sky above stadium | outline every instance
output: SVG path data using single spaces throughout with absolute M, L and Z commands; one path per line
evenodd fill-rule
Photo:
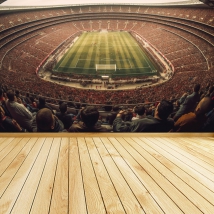
M 128 0 L 79 0 L 77 1 L 67 0 L 27 0 L 8 0 L 1 4 L 1 6 L 36 6 L 55 5 L 65 5 L 84 4 L 104 4 L 102 3 L 109 4 L 114 4 L 118 3 L 125 4 L 142 4 L 147 3 L 152 4 L 163 3 L 182 2 L 187 1 L 185 0 L 130 0 L 132 1 Z

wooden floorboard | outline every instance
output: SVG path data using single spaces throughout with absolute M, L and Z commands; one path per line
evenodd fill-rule
M 178 214 L 182 213 L 191 214 L 203 213 L 208 214 L 214 214 L 214 139 L 213 135 L 200 136 L 196 135 L 188 137 L 184 136 L 160 135 L 98 135 L 90 135 L 64 136 L 57 135 L 49 136 L 42 135 L 16 136 L 0 136 L 0 214 L 27 214 L 31 213 L 36 214 L 103 214 L 107 213 L 124 214 L 142 214 L 146 213 L 155 214 L 163 213 L 170 214 Z

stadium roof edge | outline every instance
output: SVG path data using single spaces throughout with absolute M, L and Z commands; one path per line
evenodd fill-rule
M 186 1 L 184 2 L 163 3 L 159 4 L 153 3 L 154 4 L 142 3 L 144 4 L 134 3 L 114 3 L 108 4 L 110 3 L 96 3 L 78 4 L 60 5 L 51 5 L 43 6 L 45 5 L 39 6 L 0 6 L 0 11 L 7 11 L 18 10 L 22 10 L 43 9 L 60 8 L 67 7 L 92 6 L 101 6 L 105 5 L 112 6 L 149 6 L 149 7 L 156 6 L 161 7 L 172 6 L 191 7 L 199 7 L 197 6 L 203 7 L 207 7 L 206 5 L 201 2 L 197 1 Z

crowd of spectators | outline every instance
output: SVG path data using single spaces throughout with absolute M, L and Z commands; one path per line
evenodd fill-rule
M 71 28 L 67 28 L 67 25 L 63 23 L 55 27 L 53 26 L 43 29 L 37 33 L 33 32 L 28 35 L 15 39 L 12 43 L 4 44 L 6 51 L 2 51 L 0 54 L 1 61 L 4 68 L 15 71 L 21 71 L 27 73 L 35 74 L 37 68 L 49 54 L 53 51 L 63 42 L 70 38 L 74 39 L 73 35 L 77 33 L 77 29 Z M 17 33 L 12 35 L 16 35 L 17 38 Z M 5 56 L 5 52 L 7 53 Z
M 133 117 L 133 122 L 139 120 L 149 120 L 149 118 L 144 118 L 145 114 L 150 114 L 153 120 L 166 120 L 166 118 L 159 115 L 163 106 L 171 105 L 166 100 L 175 101 L 172 113 L 170 108 L 170 120 L 178 124 L 170 128 L 175 131 L 183 130 L 177 125 L 184 123 L 183 115 L 188 114 L 188 120 L 199 120 L 208 127 L 202 130 L 208 131 L 212 130 L 213 116 L 213 111 L 207 112 L 212 104 L 210 100 L 212 93 L 208 93 L 206 85 L 214 78 L 213 61 L 214 57 L 213 38 L 213 31 L 211 27 L 214 23 L 211 9 L 137 7 L 139 6 L 80 6 L 82 7 L 52 9 L 29 12 L 6 13 L 0 15 L 1 21 L 0 27 L 1 37 L 0 41 L 1 77 L 2 90 L 0 94 L 1 102 L 1 131 L 48 131 L 67 130 L 78 131 L 82 130 L 98 131 L 103 129 L 99 128 L 103 123 L 96 108 L 85 107 L 78 115 L 71 115 L 67 116 L 66 105 L 62 100 L 66 100 L 68 106 L 78 105 L 74 103 L 101 104 L 110 103 L 114 110 L 105 122 L 109 126 L 106 130 L 123 131 L 114 120 L 118 121 L 128 127 Z M 78 32 L 84 30 L 92 30 L 92 25 L 94 30 L 102 28 L 116 30 L 130 30 L 141 35 L 165 55 L 175 67 L 174 77 L 162 84 L 145 88 L 140 87 L 133 90 L 109 90 L 104 91 L 79 89 L 60 85 L 38 78 L 35 73 L 37 67 L 46 56 L 68 38 Z M 132 13 L 148 15 L 158 18 L 155 23 L 140 21 L 115 20 L 113 16 L 108 20 L 93 20 L 93 25 L 88 21 L 74 21 L 63 23 L 62 20 L 72 14 L 93 13 L 94 11 L 102 13 L 107 12 Z M 200 81 L 200 87 L 198 93 L 201 99 L 197 99 L 190 111 L 180 114 L 190 98 L 193 86 Z M 118 116 L 118 104 L 136 104 L 134 111 L 121 110 Z M 151 106 L 142 114 L 138 105 L 143 102 L 145 106 L 150 102 L 155 103 L 160 102 L 160 104 Z M 59 112 L 54 112 L 46 102 L 58 103 L 60 99 Z M 89 124 L 82 119 L 91 114 L 99 121 Z M 15 93 L 14 88 L 28 94 L 23 100 L 18 93 Z M 50 118 L 47 127 L 42 127 L 44 121 L 48 120 L 45 115 Z M 139 130 L 130 127 L 124 131 Z
M 114 104 L 135 104 L 147 102 L 154 102 L 159 101 L 163 99 L 168 99 L 172 97 L 179 98 L 183 93 L 191 91 L 194 84 L 201 81 L 201 87 L 203 91 L 207 83 L 214 78 L 214 73 L 212 68 L 208 71 L 186 72 L 185 73 L 181 72 L 176 73 L 173 78 L 166 82 L 162 84 L 145 88 L 140 87 L 135 89 L 125 90 L 107 90 L 103 91 L 92 89 L 87 90 L 64 86 L 49 82 L 38 78 L 29 74 L 25 74 L 24 76 L 20 76 L 20 73 L 16 72 L 11 73 L 6 70 L 1 70 L 1 78 L 0 83 L 12 88 L 21 90 L 24 92 L 28 92 L 33 94 L 37 96 L 43 96 L 48 97 L 49 100 L 54 100 L 58 99 L 63 100 L 74 102 L 78 102 L 92 104 L 103 104 L 110 100 Z
M 174 65 L 175 71 L 189 71 L 206 70 L 212 64 L 214 50 L 213 49 L 213 45 L 189 32 L 186 32 L 180 29 L 166 26 L 160 26 L 159 24 L 149 23 L 135 31 L 140 35 L 154 46 L 164 54 L 164 56 Z
M 166 16 L 164 24 L 138 21 L 133 21 L 117 20 L 112 19 L 108 20 L 102 20 L 102 22 L 93 21 L 93 30 L 98 30 L 101 28 L 108 28 L 113 30 L 129 30 L 137 32 L 157 47 L 172 63 L 177 71 L 181 71 L 206 70 L 212 62 L 214 52 L 210 45 L 214 43 L 212 38 L 213 30 L 211 33 L 209 26 L 183 19 L 176 19 L 172 25 L 172 20 L 168 21 L 170 15 L 168 14 L 179 15 L 179 9 L 175 14 L 168 12 L 167 14 L 168 8 L 164 8 L 161 13 L 159 8 L 154 8 L 154 11 L 149 8 L 145 9 L 141 8 L 141 13 L 150 14 L 159 14 L 159 18 L 163 19 L 163 14 Z M 38 66 L 47 55 L 49 51 L 53 50 L 70 35 L 82 30 L 92 30 L 91 25 L 89 21 L 77 21 L 70 23 L 61 23 L 54 26 L 50 23 L 51 19 L 47 19 L 47 17 L 53 17 L 54 20 L 58 18 L 55 16 L 63 16 L 72 12 L 66 8 L 58 10 L 37 12 L 33 15 L 27 12 L 25 17 L 21 12 L 19 19 L 17 14 L 15 15 L 10 14 L 2 16 L 3 23 L 10 20 L 14 24 L 7 30 L 2 30 L 1 34 L 5 34 L 0 41 L 0 47 L 3 48 L 0 54 L 3 66 L 7 69 L 18 71 L 28 72 L 33 74 Z M 137 11 L 138 7 L 129 7 L 123 6 L 118 8 L 115 6 L 115 11 Z M 100 11 L 109 10 L 111 7 L 95 7 L 97 8 L 101 8 Z M 10 50 L 5 57 L 4 54 L 8 49 Z M 28 26 L 23 25 L 28 21 L 29 22 Z M 180 21 L 183 23 L 183 26 L 179 25 Z M 167 43 L 162 39 L 163 38 L 167 39 Z M 78 12 L 75 7 L 75 13 L 79 13 Z M 83 11 L 87 11 L 85 6 Z M 194 27 L 189 27 L 192 23 Z M 206 29 L 204 33 L 203 25 Z M 210 13 L 210 10 L 204 10 Z M 195 63 L 197 60 L 197 66 Z M 116 29 L 113 26 L 116 26 Z
M 48 47 L 56 46 L 61 42 L 62 33 L 57 37 L 58 31 L 52 31 L 51 27 L 43 31 L 43 35 L 34 37 L 27 42 L 11 50 L 6 56 L 3 65 L 4 68 L 1 71 L 1 83 L 16 88 L 39 95 L 50 97 L 50 99 L 61 99 L 94 104 L 102 104 L 111 99 L 113 103 L 132 103 L 153 102 L 174 96 L 175 97 L 181 96 L 186 91 L 191 90 L 192 85 L 200 80 L 201 82 L 201 86 L 204 87 L 207 81 L 213 77 L 212 68 L 207 72 L 207 64 L 203 62 L 200 64 L 200 60 L 205 58 L 200 56 L 200 51 L 193 45 L 175 35 L 159 29 L 158 25 L 146 23 L 150 30 L 148 32 L 144 30 L 144 35 L 150 38 L 151 42 L 166 53 L 167 58 L 174 59 L 174 62 L 178 61 L 178 67 L 175 68 L 175 74 L 172 79 L 162 85 L 145 88 L 138 88 L 134 90 L 105 91 L 91 90 L 81 90 L 51 83 L 38 78 L 35 74 L 36 65 L 35 61 L 40 59 L 36 55 L 32 56 L 33 52 L 29 49 L 39 49 L 41 54 Z M 52 34 L 57 38 L 59 39 L 57 44 L 49 42 Z M 65 34 L 63 39 L 68 37 L 68 34 L 75 31 L 71 29 Z M 203 51 L 205 53 L 205 48 L 210 51 L 213 50 L 205 45 Z M 163 37 L 167 39 L 167 43 L 161 41 Z M 62 24 L 61 28 L 63 29 L 67 25 Z M 41 44 L 45 46 L 41 51 Z M 181 50 L 180 46 L 185 48 Z M 81 77 L 75 76 L 79 79 Z M 196 60 L 199 63 L 195 63 Z
M 56 8 L 44 10 L 26 11 L 13 13 L 9 13 L 1 16 L 1 20 L 0 31 L 6 29 L 10 28 L 13 26 L 20 25 L 25 23 L 29 23 L 34 21 L 43 20 L 43 21 L 49 18 L 61 17 L 70 15 L 75 14 L 84 14 L 91 13 L 89 14 L 98 13 L 107 13 L 112 12 L 116 13 L 143 14 L 149 15 L 150 14 L 154 16 L 159 17 L 178 18 L 182 20 L 191 20 L 192 22 L 196 22 L 203 23 L 209 25 L 214 25 L 214 21 L 212 16 L 214 10 L 206 8 L 189 8 L 175 7 L 177 8 L 169 7 L 141 7 L 133 5 L 129 6 L 124 5 L 120 6 L 115 5 L 113 6 L 104 5 L 99 6 L 93 5 L 95 6 L 81 6 L 60 8 Z
M 207 84 L 203 91 L 200 84 L 195 84 L 192 92 L 186 92 L 178 99 L 163 99 L 154 103 L 148 103 L 133 105 L 116 105 L 111 102 L 107 102 L 103 108 L 107 114 L 104 116 L 101 115 L 99 110 L 96 106 L 84 104 L 75 108 L 77 109 L 72 113 L 68 111 L 68 103 L 60 100 L 58 109 L 53 109 L 46 101 L 44 97 L 33 97 L 28 93 L 22 95 L 17 89 L 16 91 L 9 89 L 4 85 L 0 87 L 0 131 L 3 132 L 214 132 L 214 84 Z

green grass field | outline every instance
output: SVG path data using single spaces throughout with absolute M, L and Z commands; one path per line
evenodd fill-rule
M 84 32 L 78 39 L 74 44 L 66 53 L 57 64 L 54 69 L 54 72 L 59 72 L 92 75 L 100 75 L 123 76 L 150 75 L 156 75 L 156 68 L 143 51 L 139 46 L 133 37 L 127 32 L 92 32 L 88 33 Z M 105 69 L 96 70 L 96 64 L 108 65 L 109 64 L 116 65 L 116 70 L 107 68 Z

